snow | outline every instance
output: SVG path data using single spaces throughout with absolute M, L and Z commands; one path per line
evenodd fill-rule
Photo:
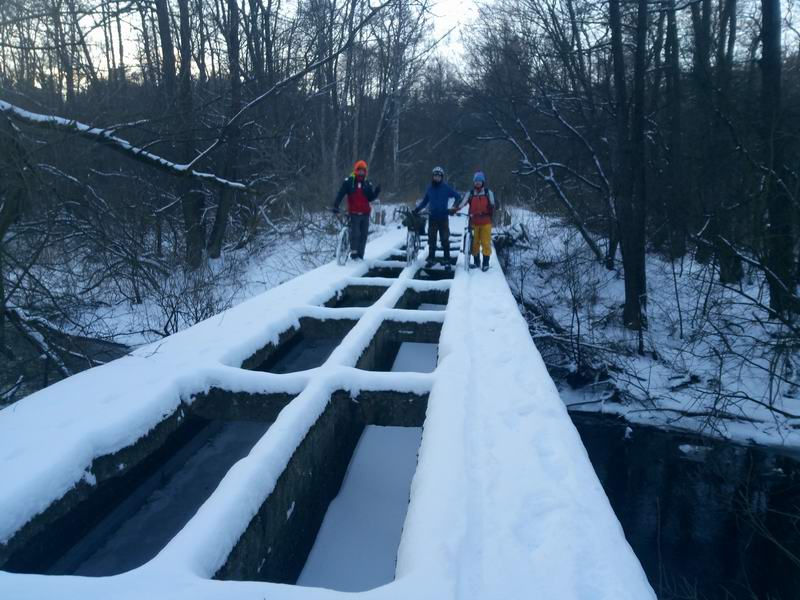
M 280 332 L 299 324 L 299 316 L 314 312 L 312 307 L 304 308 L 304 303 L 312 304 L 344 277 L 361 275 L 369 268 L 366 263 L 353 263 L 343 267 L 333 264 L 323 266 L 181 332 L 137 350 L 130 355 L 76 375 L 29 396 L 0 412 L 0 470 L 4 475 L 4 490 L 14 490 L 0 495 L 0 543 L 6 541 L 13 532 L 73 486 L 90 467 L 94 457 L 110 454 L 135 442 L 164 418 L 179 408 L 181 402 L 216 385 L 252 392 L 282 389 L 301 390 L 309 376 L 289 376 L 288 385 L 269 385 L 276 380 L 268 375 L 229 369 L 224 365 L 239 367 L 242 361 L 269 342 L 277 341 Z M 398 229 L 370 244 L 370 258 L 386 254 L 405 237 Z M 57 442 L 60 452 L 52 453 L 52 444 Z M 326 309 L 320 309 L 316 314 L 324 316 Z
M 69 315 L 78 327 L 71 327 L 71 323 L 60 323 L 68 332 L 111 340 L 136 347 L 163 339 L 164 335 L 192 326 L 200 304 L 207 305 L 220 312 L 329 262 L 334 255 L 335 236 L 322 227 L 327 217 L 311 214 L 300 217 L 316 224 L 305 233 L 297 235 L 280 230 L 266 232 L 251 246 L 229 251 L 220 258 L 209 262 L 201 271 L 192 276 L 200 279 L 199 283 L 179 271 L 160 283 L 158 291 L 143 297 L 141 303 L 131 304 L 128 300 L 130 290 L 123 294 L 112 285 L 98 287 L 87 312 Z M 69 288 L 70 282 L 47 281 L 54 289 Z M 386 232 L 386 227 L 372 226 L 371 234 L 380 235 Z M 381 285 L 371 279 L 358 279 L 360 285 Z M 344 288 L 347 282 L 341 280 L 341 286 L 331 290 L 331 295 Z M 203 298 L 198 300 L 195 288 L 199 284 Z M 326 297 L 319 299 L 319 304 L 328 301 Z M 76 264 L 75 271 L 81 273 L 80 265 Z M 36 273 L 41 277 L 47 273 Z
M 679 444 L 679 450 L 683 453 L 689 455 L 704 455 L 712 449 L 707 446 L 694 445 L 690 444 Z
M 392 366 L 391 371 L 396 372 L 411 371 L 425 373 L 430 373 L 436 368 L 438 348 L 438 344 L 411 342 L 402 342 Z
M 421 303 L 418 310 L 446 310 L 446 305 L 431 303 Z
M 637 335 L 621 326 L 620 308 L 624 299 L 624 284 L 620 271 L 609 271 L 596 261 L 576 232 L 558 219 L 523 209 L 513 209 L 513 222 L 525 224 L 528 234 L 527 248 L 512 249 L 508 280 L 515 292 L 538 305 L 566 330 L 560 337 L 563 344 L 576 348 L 575 335 L 568 333 L 580 326 L 580 345 L 601 357 L 614 387 L 622 392 L 623 401 L 614 401 L 611 394 L 598 385 L 577 389 L 564 385 L 560 391 L 564 402 L 573 410 L 618 414 L 631 422 L 698 433 L 741 442 L 793 448 L 800 447 L 800 411 L 796 410 L 795 353 L 786 352 L 784 368 L 775 366 L 782 358 L 775 349 L 781 333 L 752 298 L 764 301 L 763 277 L 753 271 L 747 272 L 739 291 L 712 285 L 715 275 L 708 266 L 694 262 L 690 256 L 673 264 L 654 253 L 647 256 L 648 306 L 648 329 L 644 336 L 646 356 L 637 355 Z M 570 355 L 560 367 L 575 371 L 574 357 Z M 541 338 L 559 338 L 550 330 L 541 331 Z
M 331 502 L 304 569 L 299 578 L 298 585 L 322 587 L 343 591 L 366 591 L 394 580 L 395 560 L 408 504 L 409 491 L 422 435 L 422 428 L 367 426 L 358 443 L 338 496 Z
M 343 599 L 347 594 L 324 589 L 261 583 L 211 580 L 275 485 L 295 450 L 325 409 L 334 391 L 391 390 L 430 395 L 424 429 L 398 552 L 394 581 L 360 594 L 366 600 L 410 598 L 426 600 L 528 599 L 534 589 L 538 597 L 571 600 L 641 600 L 655 596 L 619 525 L 497 263 L 486 274 L 457 268 L 453 281 L 425 282 L 412 279 L 422 259 L 393 279 L 378 279 L 389 288 L 372 307 L 335 309 L 318 306 L 394 251 L 404 242 L 405 232 L 397 228 L 369 243 L 365 262 L 325 265 L 121 359 L 64 380 L 0 411 L 0 540 L 6 541 L 16 530 L 75 485 L 91 468 L 93 459 L 132 444 L 194 395 L 214 387 L 237 392 L 263 393 L 280 391 L 297 394 L 245 457 L 231 467 L 208 498 L 176 536 L 146 565 L 118 576 L 94 578 L 23 575 L 0 572 L 0 597 L 21 600 L 60 598 L 201 600 L 222 597 L 233 600 Z M 302 316 L 360 319 L 324 363 L 315 369 L 283 375 L 240 370 L 241 362 L 289 328 L 297 326 Z M 384 320 L 443 322 L 434 372 L 368 372 L 353 368 Z M 417 311 L 392 309 L 409 286 L 419 289 L 451 289 L 447 311 Z

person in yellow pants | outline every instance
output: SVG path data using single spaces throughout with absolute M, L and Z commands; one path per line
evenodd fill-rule
M 485 173 L 478 171 L 473 178 L 473 189 L 467 192 L 458 206 L 451 209 L 451 214 L 454 214 L 464 206 L 469 204 L 469 214 L 473 237 L 471 252 L 473 259 L 473 263 L 469 268 L 481 268 L 483 272 L 488 270 L 491 253 L 492 218 L 495 202 L 493 192 L 485 186 Z M 482 251 L 482 264 L 480 256 Z

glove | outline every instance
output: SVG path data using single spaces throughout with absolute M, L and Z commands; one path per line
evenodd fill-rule
M 335 214 L 339 214 L 340 212 L 340 208 L 338 207 L 332 207 L 331 210 L 332 213 Z
M 379 185 L 377 185 L 374 189 L 374 193 L 376 198 L 380 195 L 381 190 L 381 186 Z
M 451 216 L 456 214 L 457 211 L 456 208 L 452 208 L 448 211 Z
M 414 215 L 418 215 L 420 211 L 419 212 L 419 208 L 414 208 L 412 212 Z

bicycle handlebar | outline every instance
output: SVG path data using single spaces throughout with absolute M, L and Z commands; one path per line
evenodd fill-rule
M 403 214 L 414 214 L 418 216 L 427 215 L 428 213 L 428 209 L 423 210 L 415 213 L 413 208 L 412 209 L 407 206 L 401 206 L 395 209 L 398 213 Z

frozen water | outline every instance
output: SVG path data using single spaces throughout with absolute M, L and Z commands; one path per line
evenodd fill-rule
M 426 303 L 421 303 L 418 310 L 433 310 L 442 311 L 446 310 L 446 304 Z
M 269 423 L 229 421 L 210 424 L 152 475 L 118 507 L 51 568 L 51 573 L 64 573 L 88 576 L 104 576 L 122 573 L 142 565 L 157 554 L 188 521 L 211 494 L 230 467 L 247 453 L 269 427 Z
M 358 443 L 338 496 L 331 502 L 306 564 L 298 580 L 298 585 L 329 588 L 340 591 L 365 591 L 390 582 L 394 579 L 396 557 L 408 505 L 411 481 L 416 468 L 417 453 L 421 440 L 422 428 L 367 426 Z
M 392 372 L 416 372 L 429 373 L 434 371 L 437 365 L 438 349 L 438 344 L 413 342 L 402 342 L 391 369 Z

